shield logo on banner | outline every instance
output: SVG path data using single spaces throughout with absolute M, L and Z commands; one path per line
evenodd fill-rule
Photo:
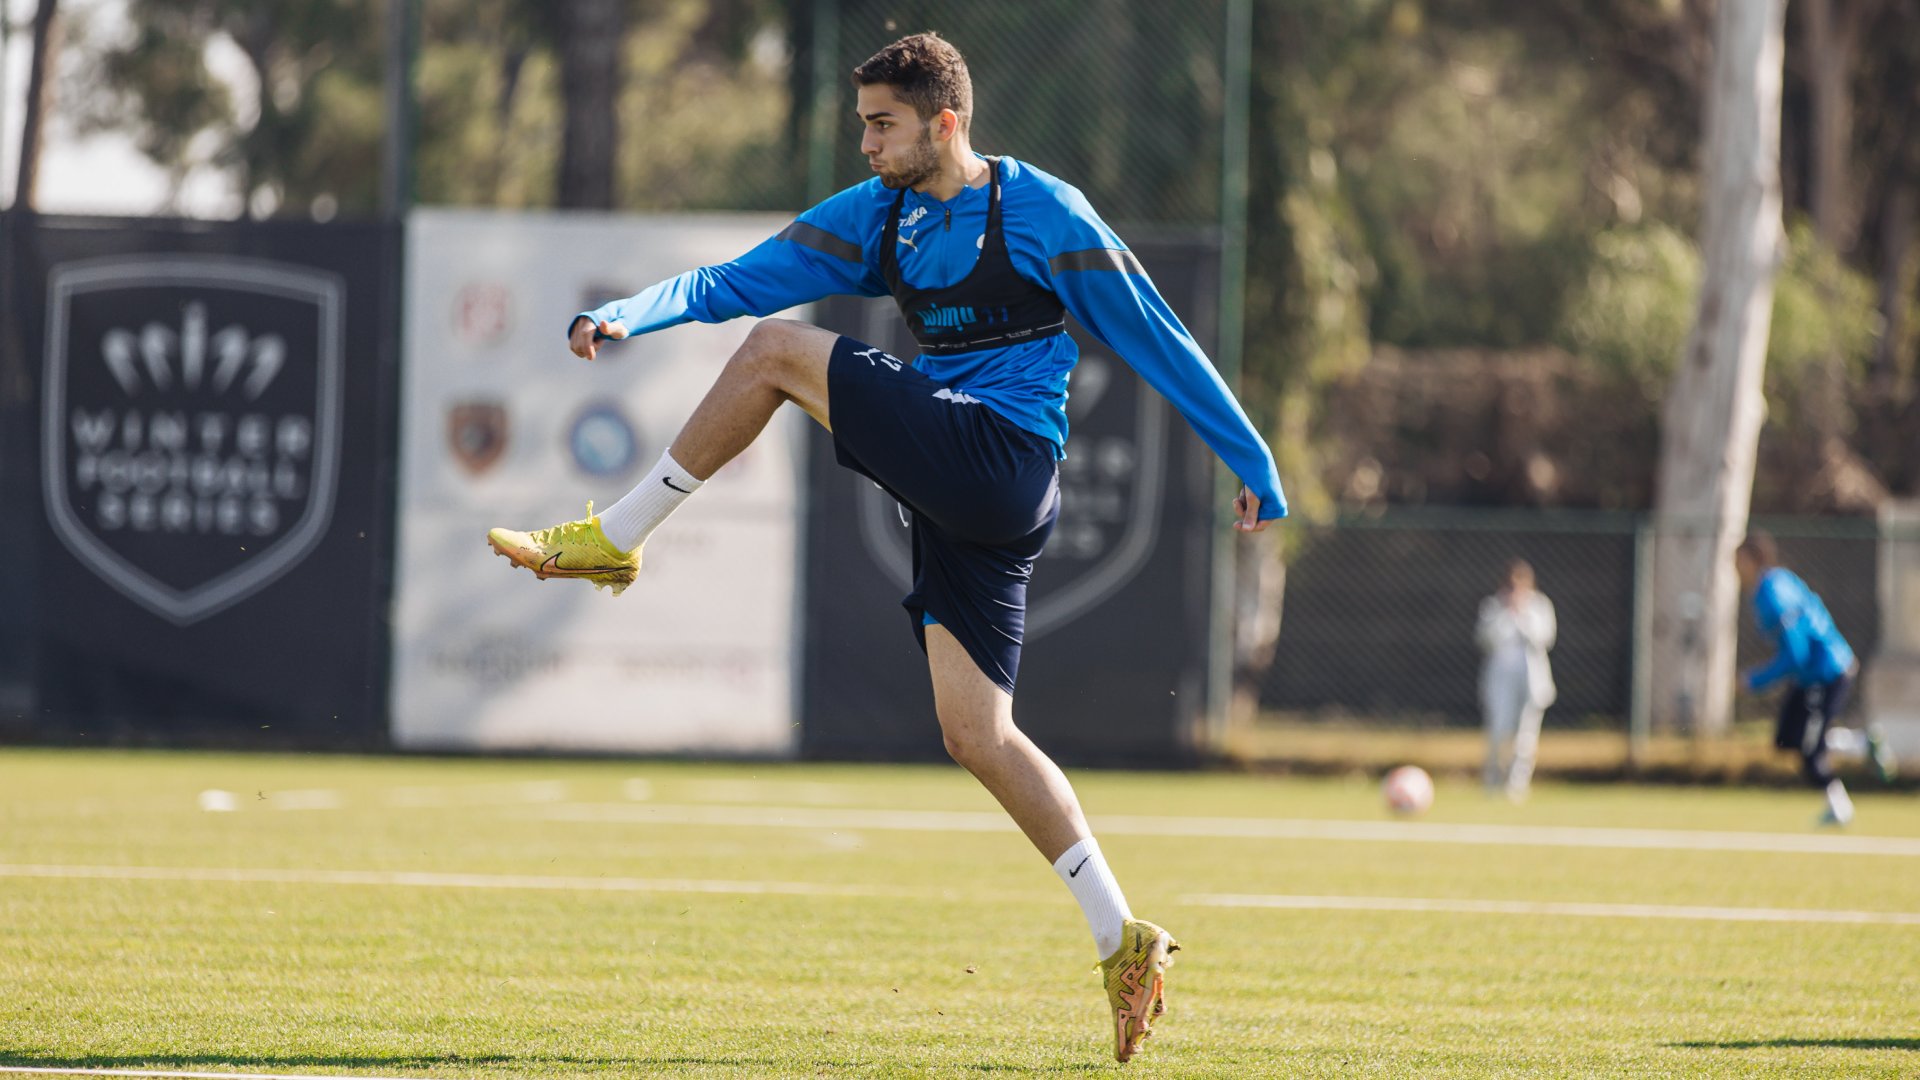
M 337 481 L 342 426 L 344 282 L 336 275 L 285 263 L 219 256 L 179 254 L 98 258 L 59 264 L 50 269 L 43 393 L 43 490 L 55 535 L 80 562 L 120 592 L 176 625 L 190 624 L 239 602 L 291 570 L 321 542 L 331 517 Z
M 450 448 L 456 460 L 470 475 L 479 476 L 498 462 L 505 450 L 508 438 L 507 412 L 504 406 L 493 402 L 469 402 L 452 405 L 447 414 L 447 435 Z
M 1165 496 L 1169 451 L 1169 406 L 1137 378 L 1121 377 L 1127 370 L 1101 345 L 1082 343 L 1082 358 L 1074 373 L 1068 408 L 1073 429 L 1068 460 L 1061 462 L 1062 509 L 1053 535 L 1036 571 L 1028 608 L 1025 637 L 1031 641 L 1084 615 L 1122 590 L 1145 565 L 1157 542 Z M 906 515 L 890 496 L 863 477 L 851 477 L 863 490 L 858 502 L 860 535 L 871 557 L 904 592 L 911 588 L 911 547 Z

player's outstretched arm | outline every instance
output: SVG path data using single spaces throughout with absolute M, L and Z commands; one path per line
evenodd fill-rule
M 696 268 L 654 285 L 630 297 L 575 315 L 568 328 L 569 348 L 577 355 L 591 360 L 600 342 L 641 335 L 688 322 L 718 323 L 742 316 L 766 316 L 837 294 L 876 296 L 885 293 L 885 286 L 857 239 L 877 234 L 889 203 L 880 201 L 876 182 L 848 189 L 807 211 L 782 231 L 730 262 Z M 607 327 L 620 327 L 624 333 L 612 334 Z M 588 342 L 580 342 L 584 322 Z

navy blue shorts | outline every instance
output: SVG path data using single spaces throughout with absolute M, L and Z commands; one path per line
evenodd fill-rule
M 1824 786 L 1834 778 L 1825 747 L 1826 733 L 1844 713 L 1853 687 L 1854 677 L 1851 673 L 1841 675 L 1831 682 L 1806 686 L 1794 685 L 1783 699 L 1776 726 L 1775 744 L 1778 749 L 1797 751 L 1802 755 L 1804 775 L 1817 786 Z
M 1058 469 L 1053 445 L 962 393 L 941 386 L 909 364 L 852 338 L 840 337 L 833 346 L 828 375 L 830 417 L 838 462 L 872 479 L 911 512 L 913 590 L 903 601 L 923 650 L 928 618 L 948 629 L 995 684 L 1012 694 L 1023 641 L 1027 590 L 1033 563 L 1051 534 L 1059 508 Z

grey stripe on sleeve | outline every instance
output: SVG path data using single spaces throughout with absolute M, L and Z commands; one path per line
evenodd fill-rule
M 859 263 L 863 261 L 861 247 L 816 226 L 795 220 L 776 236 L 776 240 L 796 243 L 846 261 Z
M 1145 270 L 1130 250 L 1096 248 L 1063 253 L 1050 260 L 1049 267 L 1053 273 L 1068 271 L 1115 271 L 1145 276 Z

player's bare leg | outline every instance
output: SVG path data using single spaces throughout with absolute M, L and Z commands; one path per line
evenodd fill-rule
M 703 481 L 751 444 L 781 405 L 790 400 L 829 430 L 828 365 L 838 335 L 810 324 L 781 319 L 768 319 L 757 324 L 726 364 L 714 384 L 672 443 L 669 452 L 691 473 Z
M 1164 1012 L 1164 972 L 1177 945 L 1166 931 L 1151 923 L 1133 918 L 1090 831 L 1074 790 L 1062 771 L 1013 722 L 1012 697 L 985 675 L 955 637 L 941 625 L 927 625 L 925 631 L 937 711 L 947 751 L 989 790 L 1073 892 L 1094 931 L 1104 980 L 1114 1014 L 1115 1056 L 1123 1063 L 1139 1050 L 1155 1019 Z
M 1049 863 L 1091 834 L 1077 798 L 1064 773 L 1013 723 L 1012 696 L 988 679 L 953 635 L 940 625 L 924 627 L 936 705 L 946 748 L 953 759 L 971 772 L 991 792 Z
M 531 532 L 500 528 L 489 531 L 489 545 L 499 554 L 542 577 L 575 577 L 619 593 L 634 581 L 641 564 L 641 548 L 654 529 L 715 472 L 756 439 L 779 406 L 792 400 L 824 426 L 828 423 L 827 370 L 836 335 L 814 326 L 787 320 L 767 320 L 757 324 L 722 369 L 711 389 L 657 464 L 630 492 L 597 516 L 589 502 L 587 518 Z M 591 359 L 597 349 L 588 325 L 579 323 L 573 343 L 574 352 Z M 602 326 L 615 337 L 622 336 L 620 327 Z

